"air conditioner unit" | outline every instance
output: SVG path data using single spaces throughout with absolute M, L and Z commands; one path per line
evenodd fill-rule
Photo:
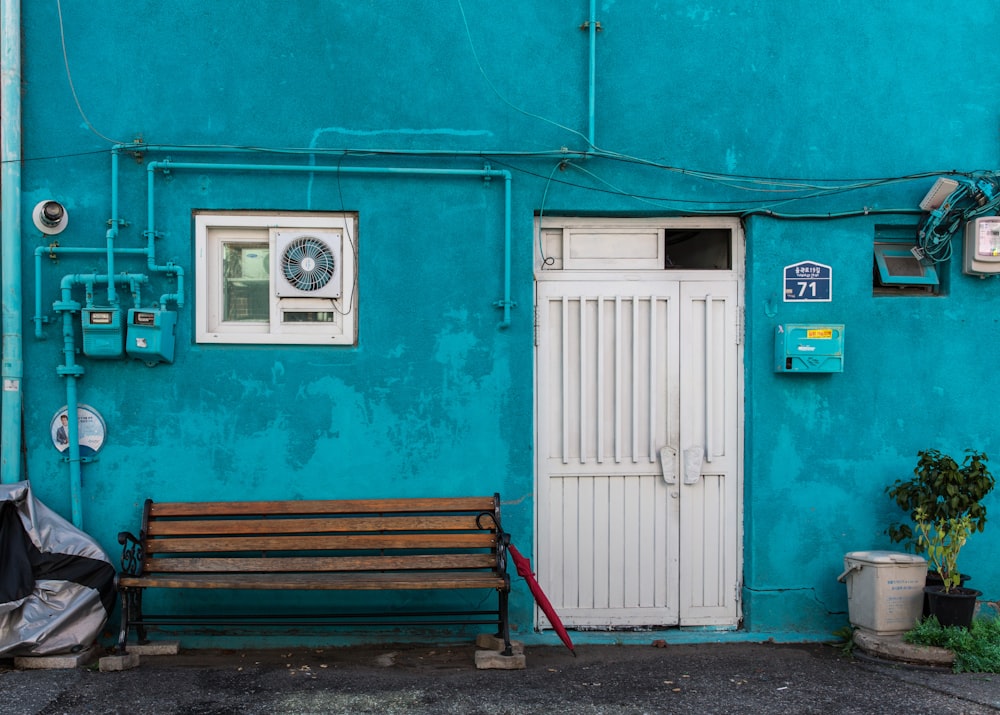
M 275 294 L 279 297 L 340 298 L 342 290 L 342 237 L 338 232 L 303 230 L 275 230 L 274 285 Z

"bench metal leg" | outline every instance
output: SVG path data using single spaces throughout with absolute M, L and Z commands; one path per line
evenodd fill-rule
M 120 608 L 121 612 L 120 621 L 120 627 L 117 650 L 120 655 L 126 654 L 126 643 L 129 629 L 130 607 L 132 592 L 127 589 L 120 589 Z
M 499 628 L 499 632 L 496 634 L 498 638 L 502 638 L 504 643 L 504 649 L 501 654 L 508 657 L 513 655 L 509 632 L 508 604 L 509 596 L 507 590 L 499 590 L 499 613 L 500 617 Z
M 118 644 L 118 653 L 124 655 L 127 651 L 127 641 L 130 625 L 134 624 L 138 643 L 148 643 L 145 625 L 142 622 L 142 589 L 120 589 L 121 609 L 121 619 Z
M 142 606 L 142 602 L 144 590 L 139 588 L 134 594 L 134 609 L 133 613 L 136 624 L 137 642 L 141 644 L 145 644 L 149 642 L 147 636 L 147 632 L 144 621 Z

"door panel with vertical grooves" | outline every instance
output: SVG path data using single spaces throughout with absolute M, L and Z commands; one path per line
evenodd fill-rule
M 700 478 L 681 487 L 680 531 L 681 535 L 680 582 L 680 622 L 686 625 L 733 625 L 738 619 L 740 533 L 739 528 L 739 493 L 738 386 L 739 369 L 737 289 L 736 282 L 682 282 L 680 302 L 682 334 L 681 367 L 681 444 L 699 446 L 705 451 Z
M 678 442 L 678 288 L 676 283 L 563 283 L 539 284 L 538 415 L 545 423 L 539 431 L 539 450 L 544 457 L 539 476 L 539 579 L 566 624 L 571 626 L 668 625 L 677 623 L 678 501 L 662 478 L 658 449 Z

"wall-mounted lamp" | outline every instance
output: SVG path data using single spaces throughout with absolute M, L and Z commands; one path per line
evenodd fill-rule
M 62 204 L 54 200 L 43 200 L 34 207 L 32 214 L 33 223 L 38 230 L 47 235 L 54 235 L 60 233 L 66 228 L 68 221 L 68 213 Z

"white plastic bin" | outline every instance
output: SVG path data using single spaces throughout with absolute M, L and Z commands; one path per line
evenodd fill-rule
M 844 573 L 837 579 L 847 584 L 849 619 L 852 625 L 880 635 L 897 634 L 911 630 L 921 617 L 923 606 L 923 590 L 926 581 L 927 567 L 925 558 L 908 553 L 872 550 L 847 553 L 844 558 Z

